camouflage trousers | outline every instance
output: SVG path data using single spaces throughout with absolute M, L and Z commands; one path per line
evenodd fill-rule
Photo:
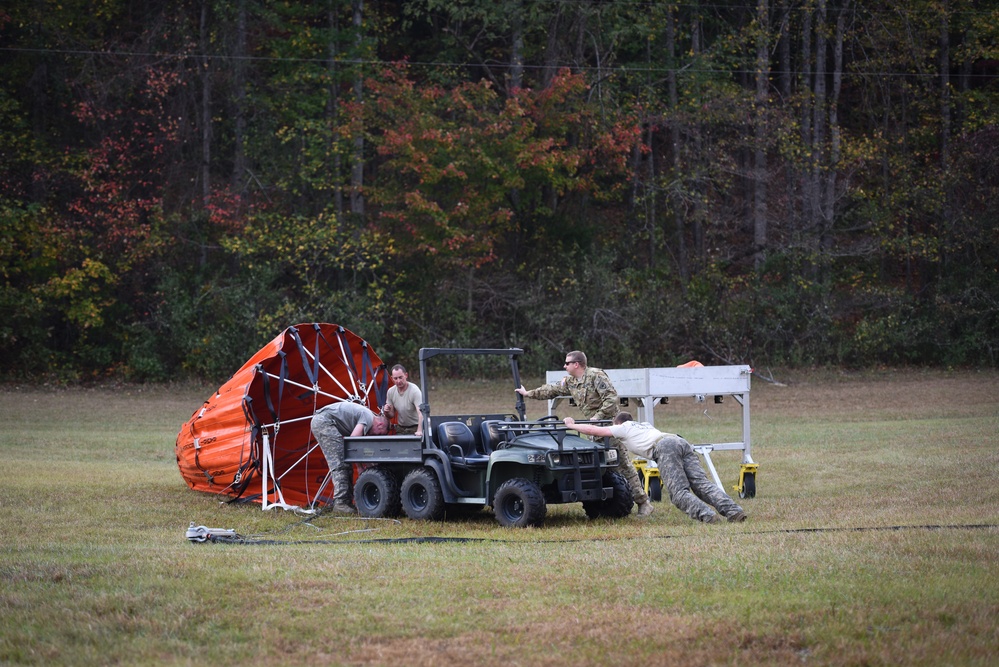
M 352 502 L 352 465 L 344 463 L 345 450 L 344 445 L 344 437 L 337 428 L 332 417 L 319 413 L 312 418 L 311 427 L 312 431 L 327 461 L 331 474 L 334 501 Z
M 395 433 L 398 435 L 414 435 L 419 425 L 408 426 L 396 425 L 395 428 Z
M 631 489 L 634 501 L 638 504 L 649 502 L 649 498 L 644 489 L 644 485 L 641 480 L 628 452 L 619 439 L 611 437 L 610 444 L 618 452 L 618 464 L 615 470 L 621 474 L 627 481 Z
M 699 521 L 709 521 L 715 514 L 714 508 L 723 516 L 727 518 L 742 512 L 742 508 L 737 504 L 705 474 L 697 455 L 690 444 L 680 436 L 668 434 L 656 443 L 654 451 L 654 459 L 659 469 L 660 476 L 667 489 L 672 503 L 692 518 Z

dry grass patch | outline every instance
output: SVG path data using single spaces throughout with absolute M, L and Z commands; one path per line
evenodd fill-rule
M 212 390 L 187 387 L 32 390 L 5 388 L 2 397 L 0 503 L 0 663 L 16 665 L 134 664 L 579 665 L 719 664 L 937 665 L 942 654 L 959 665 L 994 665 L 999 638 L 998 528 L 924 529 L 925 524 L 999 524 L 999 490 L 992 479 L 999 465 L 997 373 L 904 372 L 777 374 L 784 388 L 756 381 L 752 394 L 753 455 L 760 465 L 757 498 L 744 502 L 751 519 L 742 525 L 701 526 L 664 502 L 649 519 L 588 520 L 578 506 L 552 506 L 544 529 L 503 530 L 488 512 L 466 520 L 441 523 L 300 517 L 191 492 L 181 479 L 172 456 L 176 431 Z M 676 401 L 655 409 L 659 426 L 698 440 L 739 426 L 736 405 Z M 497 389 L 516 400 L 507 384 L 452 381 L 435 388 L 435 413 L 492 411 Z M 282 543 L 265 545 L 190 544 L 183 537 L 190 520 Z M 724 482 L 733 484 L 739 455 L 719 452 L 714 459 Z M 529 401 L 529 417 L 541 416 L 544 403 Z M 460 540 L 440 543 L 401 541 L 422 537 Z

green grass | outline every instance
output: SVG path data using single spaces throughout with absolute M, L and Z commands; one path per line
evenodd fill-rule
M 469 520 L 439 524 L 320 517 L 310 522 L 292 513 L 231 504 L 189 490 L 179 476 L 172 450 L 177 430 L 214 387 L 5 388 L 0 393 L 0 456 L 0 664 L 527 665 L 793 664 L 848 665 L 993 665 L 999 660 L 999 488 L 995 479 L 999 466 L 999 374 L 992 372 L 789 373 L 784 388 L 756 381 L 752 393 L 753 456 L 760 465 L 757 498 L 742 502 L 751 518 L 745 524 L 697 525 L 666 502 L 648 520 L 588 521 L 579 506 L 551 506 L 545 528 L 504 530 L 486 513 Z M 736 406 L 675 401 L 656 409 L 658 425 L 696 441 L 739 436 Z M 432 396 L 438 413 L 496 408 L 487 398 L 510 388 L 495 383 L 443 382 Z M 291 544 L 233 545 L 189 542 L 183 535 L 190 521 Z M 713 458 L 726 485 L 735 484 L 739 454 L 719 451 Z M 464 542 L 388 542 L 413 537 L 470 538 Z M 542 416 L 544 404 L 529 401 L 529 417 Z

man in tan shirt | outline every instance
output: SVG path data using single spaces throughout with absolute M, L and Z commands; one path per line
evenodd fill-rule
M 391 368 L 391 378 L 394 385 L 388 389 L 386 403 L 382 412 L 391 419 L 397 418 L 396 434 L 423 436 L 423 422 L 419 407 L 422 400 L 422 393 L 420 388 L 408 381 L 408 372 L 401 364 L 397 364 Z

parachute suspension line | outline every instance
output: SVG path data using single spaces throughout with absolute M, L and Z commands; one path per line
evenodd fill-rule
M 316 390 L 312 387 L 286 378 L 285 383 L 293 386 L 302 388 L 310 393 L 314 394 L 314 404 L 315 402 L 315 396 L 320 395 L 339 401 L 344 401 L 350 399 L 344 399 L 335 395 L 322 390 Z M 279 379 L 279 376 L 269 373 L 269 376 L 274 379 Z M 287 423 L 293 420 L 285 420 Z M 341 386 L 342 389 L 347 390 Z
M 282 401 L 285 382 L 311 392 L 313 404 L 312 409 L 314 415 L 316 410 L 316 397 L 319 391 L 318 370 L 309 366 L 309 355 L 305 348 L 305 344 L 296 327 L 288 327 L 288 336 L 294 341 L 302 367 L 312 386 L 307 386 L 288 379 L 288 354 L 283 350 L 278 351 L 281 361 L 281 368 L 278 380 L 278 409 L 280 412 Z M 279 475 L 275 474 L 273 457 L 270 462 L 270 467 L 265 473 L 273 478 L 275 491 L 280 499 L 276 505 L 268 503 L 266 488 L 262 502 L 265 510 L 272 506 L 284 506 L 285 502 L 281 490 L 280 482 L 300 463 L 304 460 L 308 466 L 308 457 L 311 450 L 309 446 L 311 439 L 311 428 L 306 432 L 305 455 L 290 465 Z M 271 412 L 274 416 L 274 441 L 271 446 L 276 452 L 281 426 L 280 417 L 271 407 Z M 267 398 L 270 408 L 270 391 L 266 375 L 264 381 L 264 394 Z M 288 420 L 289 423 L 296 421 L 311 420 L 313 415 Z M 308 470 L 304 476 L 308 481 Z M 308 486 L 305 493 L 308 495 Z
M 342 337 L 343 327 L 338 327 L 337 338 L 339 349 L 335 348 L 326 337 L 320 325 L 314 322 L 313 326 L 316 336 L 313 360 L 316 368 L 316 391 L 315 398 L 318 404 L 318 397 L 320 393 L 336 402 L 354 402 L 360 398 L 357 387 L 357 374 L 353 362 L 353 353 Z M 321 341 L 332 353 L 330 361 L 339 361 L 347 371 L 353 390 L 347 388 L 322 360 L 320 353 L 320 345 Z M 314 495 L 311 490 L 311 478 L 306 474 L 306 497 L 310 500 L 308 512 L 315 512 L 316 502 L 322 497 L 323 491 L 332 478 L 327 473 Z M 319 390 L 318 377 L 320 368 L 325 376 L 335 384 L 343 395 L 339 396 L 325 392 Z M 310 453 L 319 446 L 318 442 L 312 444 L 311 436 L 309 440 L 310 447 L 303 458 L 307 459 Z M 339 360 L 335 355 L 338 350 Z M 331 502 L 327 497 L 324 502 Z
M 313 399 L 312 415 L 300 419 L 311 419 L 317 409 L 317 401 L 319 393 L 318 374 L 319 363 L 318 356 L 318 340 L 316 341 L 317 353 L 310 364 L 310 355 L 307 350 L 297 327 L 289 327 L 288 334 L 296 346 L 305 373 L 311 386 L 307 386 L 287 379 L 287 359 L 282 350 L 282 362 L 280 383 L 288 382 L 312 393 Z M 305 495 L 309 497 L 308 457 L 312 450 L 310 446 L 312 441 L 311 428 L 306 432 L 305 455 L 287 468 L 280 476 L 275 478 L 275 486 L 280 494 L 279 482 L 298 465 L 305 459 L 306 465 L 305 478 L 306 482 Z M 319 330 L 319 324 L 313 323 L 313 330 Z M 275 448 L 276 446 L 278 433 L 276 428 L 275 433 Z M 266 510 L 267 499 L 265 495 L 263 502 Z M 270 474 L 274 473 L 272 464 Z M 280 502 L 284 502 L 282 497 Z
M 319 445 L 317 443 L 310 446 L 308 446 L 304 454 L 294 462 L 288 466 L 287 470 L 275 478 L 280 481 L 298 465 L 304 461 L 307 465 L 309 456 Z
M 279 372 L 277 376 L 278 386 L 276 406 L 271 396 L 270 379 L 276 376 L 265 371 L 260 364 L 259 369 L 262 375 L 262 387 L 266 405 L 273 421 L 270 427 L 273 432 L 273 443 L 276 448 L 281 426 L 281 419 L 280 414 L 283 401 L 283 392 L 287 374 L 287 354 L 282 350 L 278 350 L 277 355 L 280 360 Z
M 270 383 L 271 374 L 266 372 L 263 368 L 262 364 L 257 367 L 262 376 L 262 385 L 265 402 L 273 420 L 273 426 L 275 441 L 280 429 L 280 417 L 279 413 L 283 395 L 283 391 L 286 375 L 287 377 L 287 362 L 285 353 L 282 351 L 277 352 L 281 360 L 280 369 L 278 377 L 278 386 L 277 409 L 271 396 Z
M 387 373 L 383 373 L 382 378 L 382 386 L 377 383 L 377 372 L 385 370 L 385 364 L 380 365 L 378 370 L 374 370 L 369 353 L 370 349 L 368 344 L 365 340 L 362 344 L 362 371 L 361 382 L 365 389 L 365 395 L 369 394 L 371 390 L 375 388 L 376 400 L 379 410 L 384 406 L 387 396 Z
M 276 449 L 281 426 L 281 410 L 283 403 L 283 391 L 287 379 L 288 371 L 287 355 L 282 349 L 276 353 L 280 360 L 279 374 L 276 376 L 265 371 L 261 365 L 260 369 L 263 375 L 262 382 L 262 386 L 266 403 L 269 411 L 273 419 L 273 423 L 269 425 L 265 425 L 265 428 L 270 427 L 273 432 L 273 443 Z M 277 402 L 277 408 L 271 398 L 270 385 L 270 378 L 274 378 L 278 380 Z
M 318 393 L 341 402 L 354 402 L 360 396 L 357 394 L 356 385 L 353 392 L 342 384 L 329 370 L 325 365 L 319 363 L 318 368 L 322 370 L 325 375 L 343 392 L 346 398 L 337 396 L 317 390 Z M 311 354 L 307 352 L 305 354 Z M 350 370 L 348 366 L 348 372 Z
M 260 496 L 263 511 L 275 506 L 287 509 L 290 507 L 285 502 L 278 480 L 274 478 L 275 474 L 273 449 L 275 445 L 280 426 L 278 411 L 274 407 L 270 394 L 270 374 L 265 371 L 261 363 L 255 370 L 262 374 L 262 387 L 266 405 L 274 421 L 271 425 L 263 425 L 258 423 L 254 415 L 254 422 L 259 425 L 261 455 L 259 468 L 261 473 L 261 492 Z M 283 379 L 286 374 L 286 355 L 280 350 L 281 366 L 279 373 L 279 393 L 278 402 L 280 407 L 281 394 L 283 389 Z M 275 443 L 271 443 L 268 426 L 273 427 Z M 276 495 L 278 502 L 270 503 L 271 494 Z M 273 478 L 273 489 L 268 487 Z M 292 327 L 292 336 L 297 335 Z
M 319 376 L 319 370 L 321 366 L 320 357 L 320 340 L 322 337 L 322 331 L 319 323 L 313 323 L 312 326 L 315 334 L 314 345 L 314 353 L 313 360 L 315 365 L 313 369 L 312 375 L 315 388 L 318 392 Z
M 245 421 L 251 425 L 249 433 L 249 447 L 247 452 L 246 439 L 240 449 L 240 462 L 233 480 L 227 489 L 232 488 L 236 495 L 228 502 L 234 502 L 240 498 L 247 489 L 252 478 L 253 471 L 259 469 L 259 451 L 257 443 L 262 431 L 262 426 L 255 416 L 252 406 L 252 399 L 245 390 L 241 403 Z M 226 488 L 219 492 L 224 494 Z
M 271 397 L 270 380 L 274 375 L 265 371 L 262 365 L 258 368 L 262 374 L 262 387 L 267 407 L 274 421 L 272 425 L 263 425 L 262 430 L 263 463 L 262 468 L 262 505 L 265 510 L 274 507 L 285 509 L 297 509 L 297 506 L 292 506 L 285 502 L 280 483 L 286 475 L 294 469 L 308 454 L 290 465 L 279 476 L 276 471 L 274 454 L 277 450 L 281 426 L 280 414 L 283 403 L 283 393 L 288 374 L 288 361 L 286 352 L 280 350 L 277 354 L 281 362 L 278 375 L 277 408 Z M 276 496 L 278 502 L 269 502 L 271 492 Z M 299 421 L 306 418 L 294 418 L 288 422 Z M 268 480 L 272 483 L 273 489 L 268 489 Z M 274 432 L 271 440 L 268 428 Z M 299 338 L 300 350 L 304 348 Z M 303 362 L 307 361 L 303 356 Z M 294 337 L 298 336 L 296 331 Z
M 379 367 L 378 371 L 375 373 L 381 372 L 381 381 L 376 383 L 377 390 L 376 391 L 379 408 L 382 409 L 387 401 L 388 382 L 390 373 L 388 372 L 387 365 L 383 363 Z
M 346 341 L 345 330 L 342 326 L 338 326 L 335 333 L 340 351 L 342 361 L 349 371 L 352 382 L 354 386 L 351 396 L 359 398 L 361 396 L 358 384 L 358 373 L 354 362 L 353 353 Z
M 320 339 L 323 338 L 321 325 L 313 322 L 312 327 L 315 334 L 314 353 L 309 353 L 298 331 L 294 326 L 290 328 L 291 335 L 296 344 L 304 369 L 312 386 L 308 388 L 312 393 L 313 399 L 313 405 L 312 416 L 307 417 L 311 420 L 317 410 L 319 394 L 321 394 L 335 400 L 344 400 L 336 396 L 321 391 L 319 384 L 319 373 L 320 369 L 338 384 L 345 394 L 350 394 L 321 363 L 320 354 Z M 305 453 L 283 473 L 277 478 L 276 482 L 280 480 L 293 469 L 304 461 L 305 469 L 305 495 L 313 502 L 312 498 L 310 478 L 308 471 L 309 456 L 318 446 L 318 442 L 313 444 L 311 428 L 306 432 Z
M 305 349 L 304 344 L 296 328 L 294 327 L 288 327 L 289 334 L 296 345 L 302 361 L 303 369 L 307 375 L 309 381 L 312 385 L 313 390 L 316 390 L 318 386 L 318 371 L 310 368 L 309 361 L 309 355 Z M 318 357 L 315 363 L 318 368 Z
M 295 465 L 305 459 L 304 492 L 309 508 L 302 510 L 310 513 L 314 512 L 316 497 L 322 490 L 322 485 L 313 494 L 311 477 L 309 473 L 308 462 L 312 452 L 320 447 L 319 443 L 312 432 L 310 420 L 310 427 L 305 435 L 305 453 Z M 313 328 L 317 333 L 317 351 L 315 360 L 316 370 L 313 382 L 312 393 L 313 402 L 311 420 L 317 411 L 320 394 L 333 398 L 332 396 L 320 390 L 318 370 L 321 366 L 318 357 L 318 338 L 321 334 L 321 329 L 317 323 L 313 323 Z M 305 355 L 304 345 L 300 349 L 301 354 Z M 303 366 L 307 363 L 306 356 L 303 356 Z M 324 461 L 326 453 L 322 453 Z M 325 484 L 325 474 L 323 478 Z

